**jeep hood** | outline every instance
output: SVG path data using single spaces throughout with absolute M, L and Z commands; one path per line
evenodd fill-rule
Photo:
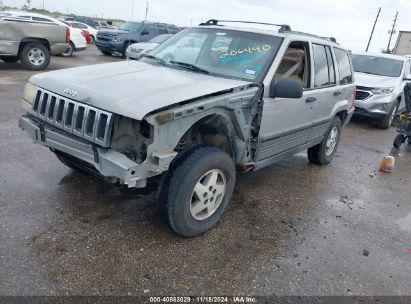
M 355 81 L 357 86 L 361 86 L 375 88 L 381 88 L 394 87 L 400 82 L 398 76 L 397 78 L 393 77 L 382 76 L 357 72 L 355 74 Z
M 29 81 L 39 87 L 65 97 L 114 113 L 139 120 L 151 112 L 177 103 L 239 87 L 251 84 L 245 81 L 221 78 L 183 70 L 179 70 L 158 65 L 153 65 L 137 61 L 122 61 L 124 62 L 102 64 L 68 69 L 44 73 L 33 76 Z M 65 91 L 79 91 L 74 97 L 64 93 L 65 88 L 71 89 Z

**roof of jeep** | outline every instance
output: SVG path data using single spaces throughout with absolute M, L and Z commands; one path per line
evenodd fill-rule
M 200 25 L 193 28 L 205 28 L 220 29 L 246 32 L 262 34 L 285 38 L 288 37 L 292 39 L 300 39 L 307 40 L 318 43 L 332 45 L 343 49 L 345 48 L 337 43 L 330 40 L 330 38 L 317 36 L 313 34 L 293 31 L 285 31 L 279 32 L 274 26 L 270 27 L 273 29 L 263 29 L 248 27 L 227 26 L 223 25 Z

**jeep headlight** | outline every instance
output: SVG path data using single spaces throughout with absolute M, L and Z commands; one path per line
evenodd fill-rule
M 34 103 L 38 89 L 37 87 L 29 82 L 27 82 L 24 88 L 23 96 L 23 100 L 24 100 L 29 103 L 32 104 Z
M 122 37 L 120 36 L 113 36 L 112 39 L 113 42 L 121 42 L 122 41 Z
M 394 88 L 390 87 L 392 88 L 375 88 L 370 91 L 375 95 L 387 95 L 392 93 L 394 89 Z

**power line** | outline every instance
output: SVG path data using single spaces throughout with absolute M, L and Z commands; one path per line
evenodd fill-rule
M 379 17 L 381 10 L 381 6 L 378 11 L 378 13 L 375 20 L 371 33 L 369 39 L 366 50 L 366 52 L 368 52 L 369 46 L 374 32 L 377 21 Z

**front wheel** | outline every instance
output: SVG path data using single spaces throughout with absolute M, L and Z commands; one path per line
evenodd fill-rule
M 332 160 L 337 150 L 340 138 L 342 126 L 341 119 L 338 117 L 334 117 L 334 118 L 329 129 L 325 135 L 323 141 L 319 144 L 315 146 L 308 149 L 308 157 L 310 162 L 316 164 L 322 165 L 329 164 Z
M 215 225 L 222 215 L 231 199 L 234 188 L 236 177 L 235 165 L 233 159 L 224 151 L 218 148 L 209 146 L 203 146 L 192 150 L 175 166 L 171 166 L 166 178 L 164 194 L 160 196 L 161 200 L 160 205 L 163 210 L 161 210 L 170 226 L 176 233 L 186 237 L 191 237 L 199 235 L 208 230 Z
M 390 111 L 378 125 L 379 128 L 384 129 L 389 129 L 393 122 L 395 118 L 397 110 L 398 110 L 399 104 L 394 104 L 396 105 L 393 105 Z

